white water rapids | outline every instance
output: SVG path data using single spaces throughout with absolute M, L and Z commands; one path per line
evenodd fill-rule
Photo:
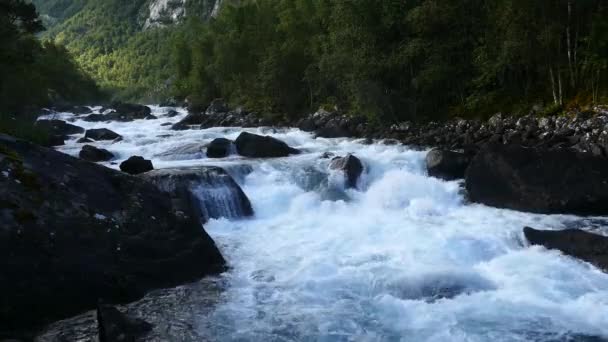
M 232 269 L 220 278 L 223 288 L 215 305 L 192 315 L 187 325 L 201 339 L 215 341 L 602 341 L 608 337 L 608 275 L 588 264 L 540 247 L 530 247 L 524 242 L 522 228 L 557 229 L 573 226 L 603 230 L 604 220 L 558 215 L 535 215 L 466 203 L 461 183 L 440 181 L 426 176 L 424 166 L 425 153 L 397 145 L 365 144 L 353 139 L 322 139 L 296 129 L 245 129 L 251 132 L 273 136 L 305 152 L 293 157 L 261 160 L 246 159 L 235 155 L 217 160 L 208 159 L 202 154 L 162 154 L 184 145 L 195 143 L 204 144 L 218 137 L 236 138 L 243 128 L 173 131 L 162 123 L 179 121 L 186 114 L 182 109 L 175 118 L 164 118 L 167 108 L 152 107 L 157 120 L 141 120 L 125 123 L 92 123 L 76 119 L 73 123 L 84 128 L 108 128 L 122 135 L 123 141 L 92 143 L 115 153 L 117 163 L 135 154 L 152 160 L 155 168 L 203 165 L 214 165 L 226 168 L 241 186 L 253 205 L 255 215 L 252 219 L 231 220 L 223 218 L 209 221 L 204 227 L 214 239 Z M 343 190 L 340 175 L 328 173 L 329 159 L 319 158 L 325 151 L 340 156 L 353 152 L 366 166 L 358 190 Z M 76 137 L 58 150 L 77 156 L 83 144 L 75 143 Z M 187 341 L 192 338 L 174 336 L 176 341 Z M 70 119 L 72 114 L 60 114 L 59 118 Z

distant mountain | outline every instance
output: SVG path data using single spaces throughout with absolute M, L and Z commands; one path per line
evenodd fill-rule
M 170 58 L 173 39 L 181 23 L 188 18 L 207 20 L 218 13 L 222 0 L 33 0 L 48 29 L 43 36 L 65 45 L 82 67 L 97 80 L 102 87 L 116 92 L 119 97 L 137 100 L 153 100 L 162 97 L 167 84 L 171 77 Z

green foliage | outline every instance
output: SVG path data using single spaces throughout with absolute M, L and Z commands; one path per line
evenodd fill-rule
M 606 97 L 608 49 L 608 7 L 600 0 L 569 1 L 565 0 L 446 0 L 386 1 L 362 0 L 302 0 L 246 1 L 225 4 L 217 19 L 205 24 L 194 20 L 180 28 L 182 32 L 174 45 L 173 62 L 176 78 L 173 88 L 174 95 L 205 103 L 216 97 L 223 97 L 236 104 L 243 104 L 268 113 L 278 112 L 293 116 L 324 106 L 337 107 L 352 113 L 366 115 L 379 121 L 440 119 L 452 116 L 486 116 L 498 110 L 518 112 L 540 102 L 548 108 L 562 108 L 566 103 L 586 98 L 595 103 Z
M 65 48 L 50 42 L 41 42 L 33 35 L 43 30 L 43 28 L 34 6 L 21 0 L 8 0 L 0 3 L 0 72 L 0 131 L 40 142 L 46 140 L 46 135 L 33 127 L 33 119 L 27 115 L 31 111 L 54 102 L 69 102 L 73 103 L 90 101 L 99 94 L 95 83 L 78 68 Z

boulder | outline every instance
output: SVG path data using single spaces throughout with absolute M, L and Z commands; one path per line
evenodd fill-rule
M 83 138 L 79 138 L 76 142 L 79 143 L 89 143 L 94 142 L 93 140 L 85 137 L 81 137 Z
M 356 188 L 358 180 L 364 169 L 362 162 L 356 157 L 351 154 L 349 154 L 344 157 L 335 157 L 330 163 L 329 168 L 332 170 L 341 170 L 344 174 L 345 180 L 345 184 L 347 188 Z
M 54 135 L 65 136 L 75 134 L 80 134 L 85 132 L 84 128 L 74 125 L 68 123 L 62 120 L 38 120 L 35 124 L 36 126 L 48 131 Z
M 104 140 L 113 140 L 118 138 L 122 138 L 120 135 L 108 129 L 104 128 L 99 128 L 101 129 L 91 129 L 87 130 L 85 134 L 85 138 L 87 138 L 92 139 L 97 141 Z
M 107 161 L 111 160 L 114 156 L 112 153 L 105 149 L 101 149 L 91 145 L 84 145 L 79 153 L 79 157 L 84 160 L 95 162 Z
M 69 105 L 65 104 L 67 105 L 57 105 L 53 107 L 54 112 L 59 112 L 72 113 L 76 115 L 79 115 L 91 113 L 91 109 L 89 107 L 85 106 L 79 106 Z
M 48 141 L 46 142 L 46 146 L 49 147 L 60 146 L 65 144 L 65 137 L 61 135 L 51 135 L 48 137 Z
M 4 135 L 0 136 L 0 293 L 11 294 L 0 301 L 1 331 L 17 337 L 21 331 L 32 331 L 44 324 L 96 308 L 99 297 L 110 302 L 128 302 L 136 300 L 152 289 L 175 286 L 224 271 L 225 262 L 213 241 L 202 228 L 196 212 L 184 210 L 190 206 L 172 199 L 153 185 L 141 179 L 49 149 Z
M 114 110 L 114 112 L 105 115 L 111 120 L 116 121 L 131 121 L 139 119 L 147 119 L 151 118 L 151 109 L 148 107 L 143 105 L 124 103 L 115 103 L 111 106 Z
M 176 116 L 180 114 L 175 110 L 172 109 L 171 111 L 170 109 L 166 115 L 166 117 L 167 117 L 171 118 Z
M 470 200 L 495 207 L 540 213 L 563 213 L 585 215 L 604 215 L 608 213 L 608 160 L 588 153 L 579 153 L 567 150 L 550 150 L 509 145 L 488 145 L 474 157 L 466 172 L 466 186 Z
M 190 143 L 183 145 L 174 147 L 164 152 L 156 154 L 154 157 L 157 157 L 164 160 L 178 160 L 195 159 L 199 159 L 204 158 L 206 154 L 204 145 L 200 143 Z
M 427 171 L 429 176 L 439 178 L 446 180 L 464 179 L 466 169 L 471 161 L 471 157 L 464 153 L 457 152 L 441 149 L 434 149 L 427 153 L 425 160 Z
M 208 145 L 206 155 L 210 158 L 222 158 L 227 157 L 230 153 L 231 147 L 233 142 L 225 138 L 216 138 Z
M 196 203 L 202 223 L 210 219 L 223 217 L 235 219 L 252 216 L 253 210 L 249 199 L 232 177 L 222 168 L 210 166 L 197 167 L 153 170 L 139 176 L 153 183 L 161 190 L 180 196 L 186 196 Z
M 147 160 L 140 156 L 132 156 L 126 160 L 121 163 L 119 167 L 121 171 L 134 175 L 150 171 L 154 169 L 152 162 L 149 160 Z
M 526 238 L 531 245 L 540 245 L 550 249 L 554 249 L 559 250 L 567 255 L 572 256 L 593 264 L 603 270 L 608 271 L 608 237 L 591 233 L 577 229 L 572 229 L 556 231 L 538 230 L 526 226 L 523 231 Z
M 143 337 L 152 330 L 153 326 L 149 323 L 140 319 L 130 317 L 120 311 L 116 307 L 109 305 L 99 304 L 96 311 L 96 315 L 98 326 L 98 334 L 99 342 L 117 342 L 121 341 L 128 342 L 144 341 Z
M 211 103 L 205 112 L 208 115 L 212 115 L 216 114 L 225 113 L 229 111 L 227 106 L 223 99 L 216 99 L 211 102 Z
M 82 120 L 89 122 L 102 122 L 111 121 L 111 120 L 107 115 L 103 114 L 91 114 L 82 118 Z
M 299 153 L 299 150 L 290 147 L 285 143 L 279 140 L 269 136 L 262 136 L 246 132 L 242 132 L 237 138 L 235 142 L 237 153 L 242 156 L 254 158 L 284 157 L 293 154 Z

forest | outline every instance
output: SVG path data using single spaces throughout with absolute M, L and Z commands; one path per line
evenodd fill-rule
M 440 119 L 453 116 L 482 117 L 500 111 L 516 114 L 527 114 L 533 107 L 540 114 L 553 114 L 564 108 L 588 106 L 606 100 L 608 56 L 608 3 L 601 0 L 420 0 L 412 1 L 338 0 L 278 0 L 274 1 L 247 1 L 225 5 L 217 18 L 207 23 L 190 19 L 174 44 L 175 83 L 174 95 L 205 104 L 217 96 L 267 113 L 284 113 L 294 116 L 325 106 L 368 116 L 383 121 Z
M 0 3 L 0 65 L 0 131 L 17 135 L 22 135 L 22 130 L 32 134 L 37 139 L 41 138 L 39 132 L 31 132 L 29 120 L 33 110 L 50 104 L 73 103 L 84 103 L 96 100 L 101 95 L 94 81 L 90 76 L 83 72 L 65 48 L 51 41 L 41 41 L 35 36 L 45 29 L 34 6 L 21 0 L 5 0 Z
M 99 0 L 33 0 L 42 15 L 35 17 L 36 27 L 20 27 L 25 21 L 10 19 L 12 15 L 3 15 L 3 46 L 1 68 L 4 75 L 0 92 L 2 107 L 14 109 L 21 103 L 38 105 L 48 101 L 55 93 L 82 98 L 93 88 L 89 78 L 115 99 L 150 103 L 169 99 L 187 100 L 192 107 L 204 107 L 214 98 L 223 98 L 233 105 L 241 105 L 268 115 L 297 117 L 323 107 L 366 116 L 379 122 L 439 120 L 454 117 L 486 117 L 498 111 L 518 115 L 534 111 L 540 115 L 556 114 L 566 109 L 587 107 L 606 102 L 608 95 L 608 4 L 601 0 L 414 0 L 410 1 L 342 0 L 224 0 L 218 16 L 210 19 L 209 12 L 215 2 L 210 0 L 193 0 L 186 2 L 188 16 L 179 23 L 147 29 L 143 27 L 149 1 Z M 9 0 L 9 7 L 25 1 Z M 43 23 L 50 29 L 41 33 Z

